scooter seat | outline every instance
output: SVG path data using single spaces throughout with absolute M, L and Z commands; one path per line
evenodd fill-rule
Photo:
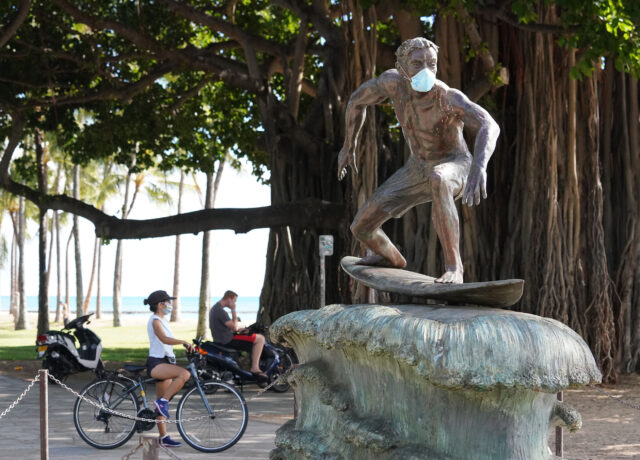
M 139 373 L 145 370 L 146 370 L 146 366 L 125 364 L 124 367 L 125 370 L 132 373 Z
M 206 342 L 201 345 L 206 351 L 211 352 L 221 352 L 226 353 L 231 355 L 240 354 L 239 350 L 227 347 L 214 342 Z

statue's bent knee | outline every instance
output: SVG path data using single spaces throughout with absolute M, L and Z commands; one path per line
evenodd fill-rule
M 355 221 L 351 224 L 350 229 L 353 235 L 359 240 L 365 240 L 370 239 L 371 235 L 372 237 L 372 232 L 367 229 L 366 230 L 360 222 L 355 222 Z
M 436 196 L 439 196 L 443 194 L 449 194 L 453 193 L 454 183 L 451 178 L 439 171 L 433 171 L 429 176 L 429 184 L 433 194 Z

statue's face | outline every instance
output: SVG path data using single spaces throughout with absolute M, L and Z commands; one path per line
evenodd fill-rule
M 405 74 L 410 79 L 424 68 L 428 68 L 435 75 L 437 72 L 437 51 L 432 48 L 418 48 L 409 53 L 401 64 Z

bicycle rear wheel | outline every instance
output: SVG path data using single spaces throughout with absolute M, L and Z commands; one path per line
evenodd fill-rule
M 138 411 L 138 403 L 133 393 L 126 393 L 127 386 L 117 380 L 103 379 L 98 379 L 87 385 L 80 394 L 83 398 L 77 398 L 75 403 L 73 416 L 76 429 L 83 440 L 93 447 L 100 449 L 114 449 L 124 444 L 133 436 L 135 429 L 135 420 L 130 419 L 110 413 L 93 405 L 88 400 L 128 416 L 135 417 Z
M 243 435 L 248 421 L 248 412 L 245 400 L 232 385 L 217 381 L 200 382 L 205 396 L 213 415 L 209 415 L 199 390 L 195 387 L 184 394 L 179 403 L 177 409 L 178 429 L 183 439 L 192 447 L 203 452 L 219 452 L 227 449 L 234 445 Z

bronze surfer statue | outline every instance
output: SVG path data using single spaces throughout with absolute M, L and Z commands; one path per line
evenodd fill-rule
M 436 79 L 438 46 L 425 38 L 414 38 L 403 42 L 396 52 L 396 68 L 388 70 L 362 84 L 351 96 L 346 111 L 346 136 L 338 160 L 338 178 L 343 179 L 349 166 L 357 173 L 355 153 L 359 135 L 365 119 L 367 106 L 391 100 L 399 123 L 411 153 L 405 165 L 384 182 L 364 204 L 355 217 L 351 229 L 355 237 L 375 254 L 360 259 L 359 264 L 404 268 L 407 262 L 380 227 L 389 219 L 400 217 L 411 208 L 421 203 L 432 202 L 432 217 L 444 254 L 446 272 L 435 282 L 444 283 L 463 283 L 463 268 L 459 248 L 459 220 L 454 201 L 459 198 L 468 206 L 479 205 L 481 198 L 486 198 L 486 169 L 499 135 L 499 127 L 486 110 L 468 99 L 466 95 Z M 476 135 L 472 155 L 463 137 L 464 125 Z

